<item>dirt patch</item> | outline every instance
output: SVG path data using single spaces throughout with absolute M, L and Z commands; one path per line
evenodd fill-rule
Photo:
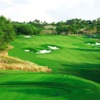
M 8 52 L 7 51 L 4 51 L 0 52 L 1 55 L 8 56 Z
M 7 56 L 8 56 L 8 50 L 12 49 L 14 47 L 12 46 L 8 46 L 5 50 L 0 52 L 0 55 Z

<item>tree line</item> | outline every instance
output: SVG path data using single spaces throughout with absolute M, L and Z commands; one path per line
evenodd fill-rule
M 14 29 L 12 24 L 10 20 L 5 18 L 4 16 L 0 16 L 0 51 L 6 48 L 7 48 L 7 44 L 14 39 L 15 35 Z
M 8 43 L 13 40 L 16 35 L 22 35 L 20 34 L 27 35 L 36 35 L 43 34 L 43 32 L 47 32 L 44 34 L 48 34 L 48 31 L 44 31 L 42 30 L 46 30 L 45 27 L 46 25 L 48 28 L 48 30 L 55 30 L 51 32 L 56 32 L 54 33 L 50 33 L 52 34 L 61 35 L 78 34 L 78 35 L 83 34 L 91 36 L 96 34 L 100 34 L 100 18 L 93 20 L 87 20 L 77 19 L 77 18 L 64 21 L 57 22 L 56 24 L 55 22 L 49 23 L 45 22 L 47 21 L 41 22 L 41 21 L 36 19 L 36 20 L 28 22 L 15 22 L 10 20 L 3 16 L 0 16 L 0 50 L 4 49 L 6 48 Z M 51 26 L 53 27 L 48 27 Z
M 86 35 L 100 34 L 100 18 L 99 18 L 95 20 L 87 20 L 77 19 L 78 18 L 74 19 L 68 20 L 64 22 L 62 21 L 57 23 L 56 25 L 57 27 L 56 28 L 57 34 L 62 34 L 62 33 L 66 35 L 71 34 L 88 34 Z

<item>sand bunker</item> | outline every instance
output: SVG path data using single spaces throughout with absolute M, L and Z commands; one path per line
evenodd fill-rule
M 60 49 L 58 47 L 54 46 L 49 46 L 47 47 L 53 50 L 55 50 Z
M 54 50 L 60 49 L 58 47 L 54 46 L 46 46 L 50 49 L 52 50 L 49 50 L 40 50 L 36 53 L 40 54 L 44 54 L 52 52 L 53 49 Z
M 50 50 L 40 50 L 36 53 L 40 54 L 44 54 L 49 53 L 52 51 Z
M 23 36 L 26 38 L 31 38 L 31 36 L 27 35 Z
M 26 49 L 27 50 L 23 50 L 26 52 L 30 52 L 30 50 Z
M 99 46 L 100 44 L 100 43 L 96 42 L 95 44 L 91 43 L 87 43 L 87 45 L 95 45 Z
M 53 50 L 55 50 L 60 49 L 58 47 L 54 46 L 47 46 L 47 51 L 46 49 L 40 50 L 33 52 L 33 49 L 29 49 L 27 48 L 23 51 L 27 52 L 31 52 L 39 54 L 45 54 L 53 52 Z
M 92 43 L 91 43 L 87 43 L 87 45 L 96 45 Z
M 96 45 L 100 45 L 100 43 L 96 42 L 95 46 Z

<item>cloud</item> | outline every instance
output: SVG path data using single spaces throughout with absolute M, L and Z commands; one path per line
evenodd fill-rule
M 10 4 L 12 4 L 12 0 L 0 0 L 1 3 Z
M 45 20 L 45 19 L 49 21 L 50 21 L 52 20 L 48 14 L 46 14 L 46 10 L 50 8 L 52 6 L 49 6 L 49 4 L 47 0 L 42 0 L 44 1 L 40 0 L 35 0 L 37 1 L 31 0 L 26 0 L 27 3 L 24 2 L 23 4 L 21 0 L 21 2 L 15 2 L 18 0 L 10 0 L 6 2 L 6 0 L 5 1 L 1 0 L 0 3 L 1 1 L 0 5 L 3 5 L 1 9 L 0 10 L 0 15 L 4 15 L 12 19 L 13 20 L 24 21 L 28 21 L 36 19 Z
M 68 3 L 64 2 L 63 5 L 59 5 L 61 6 L 55 9 L 49 10 L 48 13 L 49 14 L 52 16 L 52 19 L 57 21 L 61 20 L 65 20 L 75 18 L 90 19 L 95 19 L 99 17 L 100 17 L 99 11 L 100 9 L 100 5 L 99 7 L 95 6 L 95 2 L 96 3 L 98 4 L 96 0 L 75 0 L 72 4 L 71 1 L 67 2 Z
M 94 0 L 94 7 L 99 8 L 100 11 L 100 0 Z
M 50 22 L 55 21 L 65 20 L 73 18 L 78 18 L 91 19 L 96 18 L 100 16 L 99 12 L 100 8 L 100 5 L 99 0 L 72 0 L 74 1 L 68 0 L 0 0 L 0 15 L 3 15 L 12 20 L 17 21 L 31 21 L 29 20 L 33 21 L 34 19 L 38 19 L 42 21 L 46 21 Z

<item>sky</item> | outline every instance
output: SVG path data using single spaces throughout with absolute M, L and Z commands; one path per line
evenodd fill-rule
M 96 19 L 100 17 L 100 0 L 0 0 L 0 16 L 2 15 L 6 17 L 7 18 L 11 19 L 13 21 L 24 22 L 34 21 L 36 19 L 43 21 L 52 22 L 65 21 L 69 19 L 75 18 L 79 18 L 89 20 L 89 19 L 91 20 Z

